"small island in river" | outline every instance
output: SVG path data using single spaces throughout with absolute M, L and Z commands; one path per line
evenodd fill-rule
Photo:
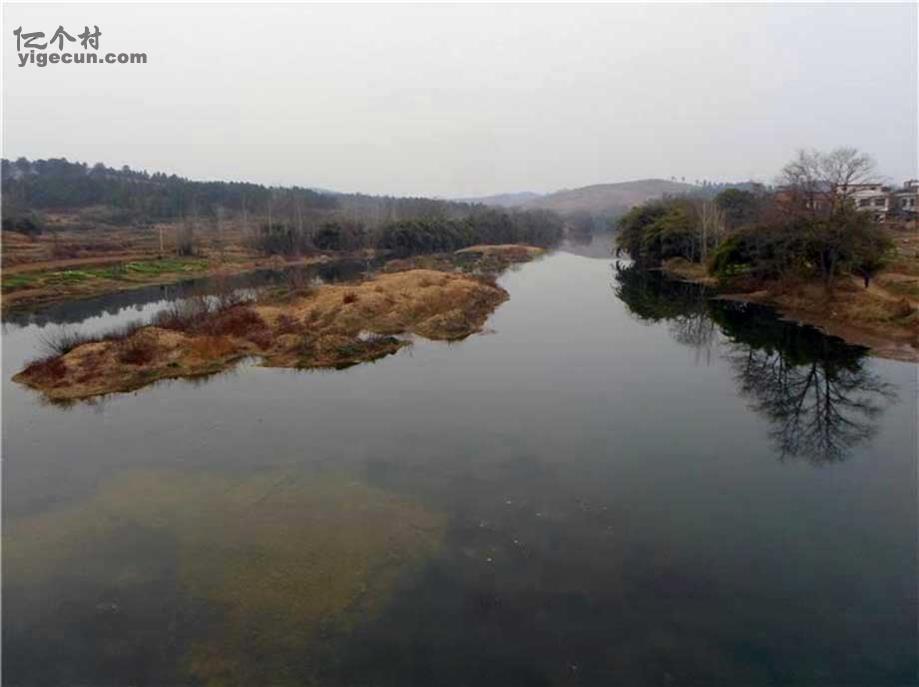
M 137 389 L 161 379 L 205 376 L 225 370 L 243 358 L 258 357 L 264 366 L 294 368 L 341 368 L 390 355 L 411 342 L 403 335 L 417 335 L 434 340 L 456 341 L 481 330 L 489 315 L 509 296 L 491 277 L 443 270 L 413 268 L 402 271 L 387 272 L 354 284 L 292 284 L 284 289 L 272 291 L 249 303 L 232 296 L 195 298 L 174 304 L 159 314 L 149 326 L 134 325 L 96 338 L 73 337 L 52 343 L 53 354 L 31 363 L 13 379 L 40 391 L 49 401 L 66 402 Z M 541 250 L 523 246 L 489 247 L 473 254 L 499 259 L 503 266 L 539 255 Z

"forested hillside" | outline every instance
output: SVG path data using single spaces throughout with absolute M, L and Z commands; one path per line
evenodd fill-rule
M 65 159 L 29 160 L 20 158 L 14 162 L 2 159 L 2 180 L 4 201 L 19 210 L 41 210 L 74 209 L 100 205 L 113 207 L 132 215 L 156 219 L 175 218 L 192 212 L 211 213 L 220 207 L 233 211 L 265 212 L 275 190 L 261 185 L 242 182 L 211 182 L 193 181 L 174 175 L 132 170 L 126 166 L 117 170 L 98 163 L 92 166 L 78 162 L 70 162 Z M 293 186 L 283 192 L 305 208 L 331 209 L 337 206 L 336 197 Z
M 116 169 L 97 163 L 71 162 L 62 158 L 30 161 L 24 157 L 13 161 L 2 159 L 3 218 L 5 229 L 21 228 L 28 220 L 38 223 L 36 213 L 80 210 L 88 208 L 97 208 L 92 218 L 116 225 L 175 220 L 194 216 L 213 217 L 218 214 L 260 217 L 287 220 L 298 224 L 311 217 L 341 214 L 353 220 L 373 225 L 415 218 L 458 218 L 468 215 L 473 208 L 470 204 L 426 198 L 406 198 L 322 192 L 302 187 L 270 187 L 253 183 L 230 181 L 195 181 L 172 174 L 134 170 L 126 166 Z
M 544 210 L 503 210 L 479 204 L 426 198 L 409 198 L 321 192 L 301 187 L 269 187 L 253 183 L 214 181 L 193 181 L 179 176 L 71 162 L 64 159 L 35 160 L 19 159 L 14 162 L 2 160 L 3 208 L 3 229 L 34 236 L 50 231 L 84 232 L 111 227 L 132 234 L 149 234 L 152 225 L 170 225 L 174 254 L 188 256 L 201 254 L 203 233 L 210 233 L 222 252 L 226 240 L 234 240 L 261 254 L 296 256 L 319 251 L 347 251 L 371 248 L 407 253 L 454 250 L 479 243 L 524 243 L 550 246 L 562 237 L 564 225 L 558 214 Z M 65 250 L 56 242 L 54 257 L 64 257 Z

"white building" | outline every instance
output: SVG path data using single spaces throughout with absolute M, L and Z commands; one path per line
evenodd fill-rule
M 877 221 L 882 222 L 893 217 L 909 219 L 915 218 L 919 205 L 917 198 L 919 191 L 919 180 L 907 180 L 900 189 L 895 190 L 877 183 L 851 185 L 837 191 L 847 195 L 852 201 L 858 210 L 872 213 Z

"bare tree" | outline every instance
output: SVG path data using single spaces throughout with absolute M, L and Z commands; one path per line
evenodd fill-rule
M 197 207 L 193 206 L 191 219 L 188 215 L 183 215 L 182 224 L 177 230 L 176 241 L 176 256 L 190 256 L 194 254 L 195 250 L 195 234 L 198 222 Z
M 779 179 L 794 209 L 818 216 L 830 216 L 850 200 L 858 185 L 875 182 L 875 164 L 872 158 L 854 148 L 841 147 L 828 152 L 813 150 L 799 150 L 796 158 L 784 166 Z
M 810 259 L 817 267 L 824 281 L 828 294 L 832 295 L 834 279 L 841 270 L 847 267 L 855 267 L 873 257 L 866 247 L 883 245 L 872 219 L 855 209 L 852 199 L 860 184 L 877 183 L 874 173 L 874 162 L 871 157 L 853 148 L 839 148 L 827 153 L 816 151 L 799 151 L 797 158 L 786 165 L 782 172 L 783 189 L 776 207 L 790 222 L 789 226 L 806 244 Z
M 712 200 L 702 200 L 697 207 L 698 224 L 700 235 L 701 259 L 703 263 L 707 260 L 709 247 L 716 248 L 721 244 L 725 231 L 725 212 Z
M 225 245 L 223 233 L 223 224 L 224 208 L 218 205 L 215 209 L 215 220 L 218 248 L 220 260 L 222 263 L 225 258 Z

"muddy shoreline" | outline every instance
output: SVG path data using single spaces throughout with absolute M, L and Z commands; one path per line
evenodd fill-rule
M 836 316 L 820 314 L 826 312 L 834 313 L 835 302 L 816 299 L 802 290 L 805 295 L 792 297 L 766 289 L 750 292 L 731 292 L 717 293 L 714 298 L 730 301 L 765 305 L 775 310 L 781 318 L 799 324 L 812 326 L 826 334 L 837 337 L 851 344 L 865 347 L 875 357 L 905 362 L 919 363 L 919 338 L 914 330 L 905 325 L 853 321 Z M 672 278 L 712 288 L 718 283 L 713 278 L 697 270 L 686 269 L 681 265 L 663 265 L 659 270 Z

